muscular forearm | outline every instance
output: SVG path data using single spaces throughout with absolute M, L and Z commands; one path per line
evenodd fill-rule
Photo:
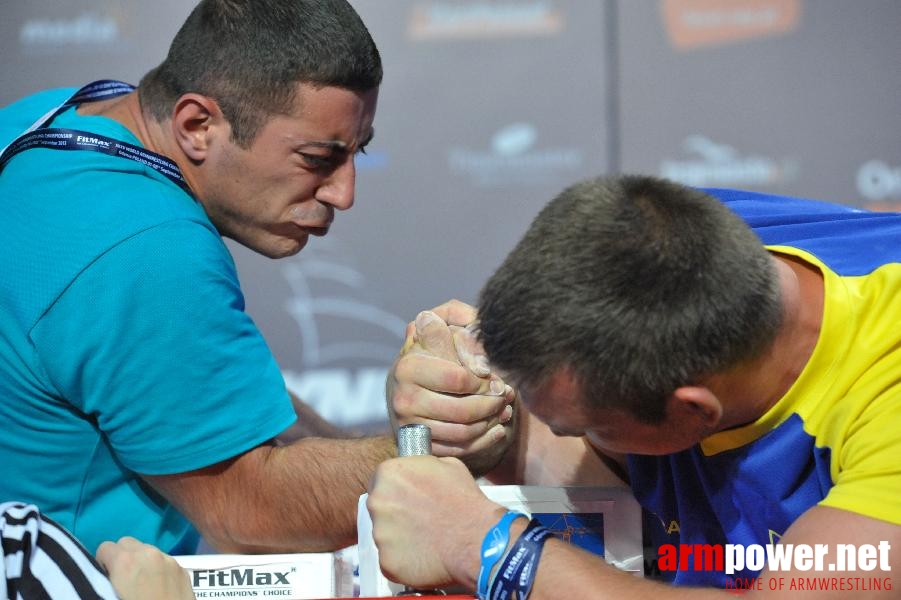
M 545 543 L 530 600 L 556 600 L 560 598 L 583 598 L 595 600 L 635 600 L 658 596 L 673 600 L 696 600 L 724 598 L 729 595 L 721 590 L 690 588 L 678 588 L 658 582 L 640 578 L 610 566 L 600 557 L 552 537 Z M 511 528 L 511 534 L 516 537 L 525 527 L 525 520 L 519 520 Z
M 604 558 L 551 536 L 544 544 L 530 598 L 532 600 L 556 600 L 560 598 L 582 598 L 594 600 L 625 600 L 651 598 L 658 594 L 669 599 L 689 599 L 720 598 L 726 595 L 722 590 L 691 588 L 678 588 L 665 584 L 641 578 L 619 570 L 605 562 Z M 480 566 L 476 541 L 471 532 L 477 530 L 484 521 L 482 513 L 478 518 L 468 514 L 466 521 L 471 527 L 453 529 L 442 540 L 442 544 L 437 551 L 440 555 L 440 559 L 456 582 L 469 589 L 476 589 Z M 528 523 L 527 519 L 515 519 L 509 529 L 510 540 L 507 550 L 511 551 L 515 540 L 523 534 Z M 503 569 L 504 559 L 497 563 L 496 569 Z M 465 541 L 458 539 L 453 533 L 465 537 Z M 491 579 L 498 580 L 498 572 Z
M 266 445 L 254 449 L 230 461 L 191 473 L 147 478 L 195 524 L 208 542 L 220 552 L 255 553 L 332 551 L 356 542 L 356 515 L 359 496 L 364 492 L 376 465 L 397 453 L 394 441 L 388 436 L 348 440 L 306 438 L 287 446 Z
M 274 512 L 281 512 L 285 524 L 292 530 L 303 534 L 303 540 L 288 535 L 284 541 L 291 546 L 300 544 L 304 550 L 329 550 L 356 543 L 356 520 L 358 499 L 365 491 L 377 464 L 397 454 L 394 439 L 385 436 L 358 440 L 326 440 L 315 438 L 303 439 L 287 447 L 274 449 L 269 456 L 267 468 L 276 483 L 283 478 L 283 494 L 291 500 L 270 503 Z M 270 533 L 277 544 L 281 536 L 281 526 Z M 288 490 L 294 490 L 293 498 Z

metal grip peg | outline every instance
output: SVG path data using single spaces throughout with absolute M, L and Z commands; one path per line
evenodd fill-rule
M 408 424 L 400 427 L 397 432 L 397 448 L 399 457 L 427 455 L 431 455 L 431 430 L 427 425 L 421 424 Z
M 397 432 L 397 448 L 399 457 L 431 455 L 431 429 L 425 424 L 408 424 L 400 427 Z M 405 585 L 403 590 L 398 593 L 399 596 L 421 596 L 446 595 L 445 591 L 439 589 L 433 590 L 420 590 Z

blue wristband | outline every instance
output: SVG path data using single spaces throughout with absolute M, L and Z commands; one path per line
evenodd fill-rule
M 482 543 L 480 555 L 480 569 L 477 582 L 477 594 L 480 600 L 487 600 L 489 591 L 488 585 L 491 572 L 495 565 L 500 561 L 509 542 L 509 529 L 512 522 L 519 517 L 529 518 L 521 512 L 509 511 L 499 520 L 499 522 L 487 532 Z
M 518 600 L 525 600 L 529 597 L 535 578 L 539 561 L 545 540 L 553 535 L 550 531 L 539 524 L 536 519 L 532 519 L 526 529 L 519 537 L 506 556 L 489 585 L 489 600 L 510 600 L 514 597 Z

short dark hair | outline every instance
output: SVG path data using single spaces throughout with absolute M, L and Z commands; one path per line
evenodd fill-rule
M 576 377 L 586 406 L 624 410 L 645 423 L 660 423 L 665 417 L 665 399 L 677 388 L 760 355 L 772 342 L 782 322 L 780 284 L 772 259 L 754 232 L 719 200 L 701 191 L 658 178 L 629 175 L 587 180 L 566 189 L 538 214 L 528 231 L 482 289 L 478 303 L 480 335 L 491 362 L 520 384 L 537 385 L 562 368 Z
M 184 93 L 193 92 L 209 96 L 216 100 L 231 125 L 235 142 L 245 147 L 251 143 L 260 128 L 271 115 L 287 113 L 293 106 L 297 82 L 339 87 L 362 93 L 375 88 L 381 83 L 382 69 L 379 52 L 362 20 L 346 0 L 202 0 L 193 10 L 174 38 L 165 61 L 140 80 L 139 91 L 142 109 L 160 122 L 170 118 L 175 101 Z

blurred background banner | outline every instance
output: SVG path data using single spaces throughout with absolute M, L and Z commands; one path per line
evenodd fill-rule
M 891 0 L 352 0 L 378 43 L 386 67 L 372 145 L 358 159 L 358 188 L 355 208 L 338 216 L 327 238 L 313 239 L 299 256 L 272 262 L 232 243 L 250 313 L 266 336 L 291 388 L 332 422 L 365 430 L 385 427 L 384 377 L 401 344 L 405 324 L 419 312 L 453 297 L 473 303 L 480 287 L 549 199 L 575 180 L 604 173 L 633 172 L 660 175 L 692 185 L 741 188 L 808 197 L 884 210 L 901 207 L 901 2 Z M 77 86 L 102 77 L 134 82 L 163 59 L 170 40 L 195 3 L 188 0 L 31 0 L 4 3 L 0 20 L 0 53 L 3 57 L 0 105 L 47 86 Z

